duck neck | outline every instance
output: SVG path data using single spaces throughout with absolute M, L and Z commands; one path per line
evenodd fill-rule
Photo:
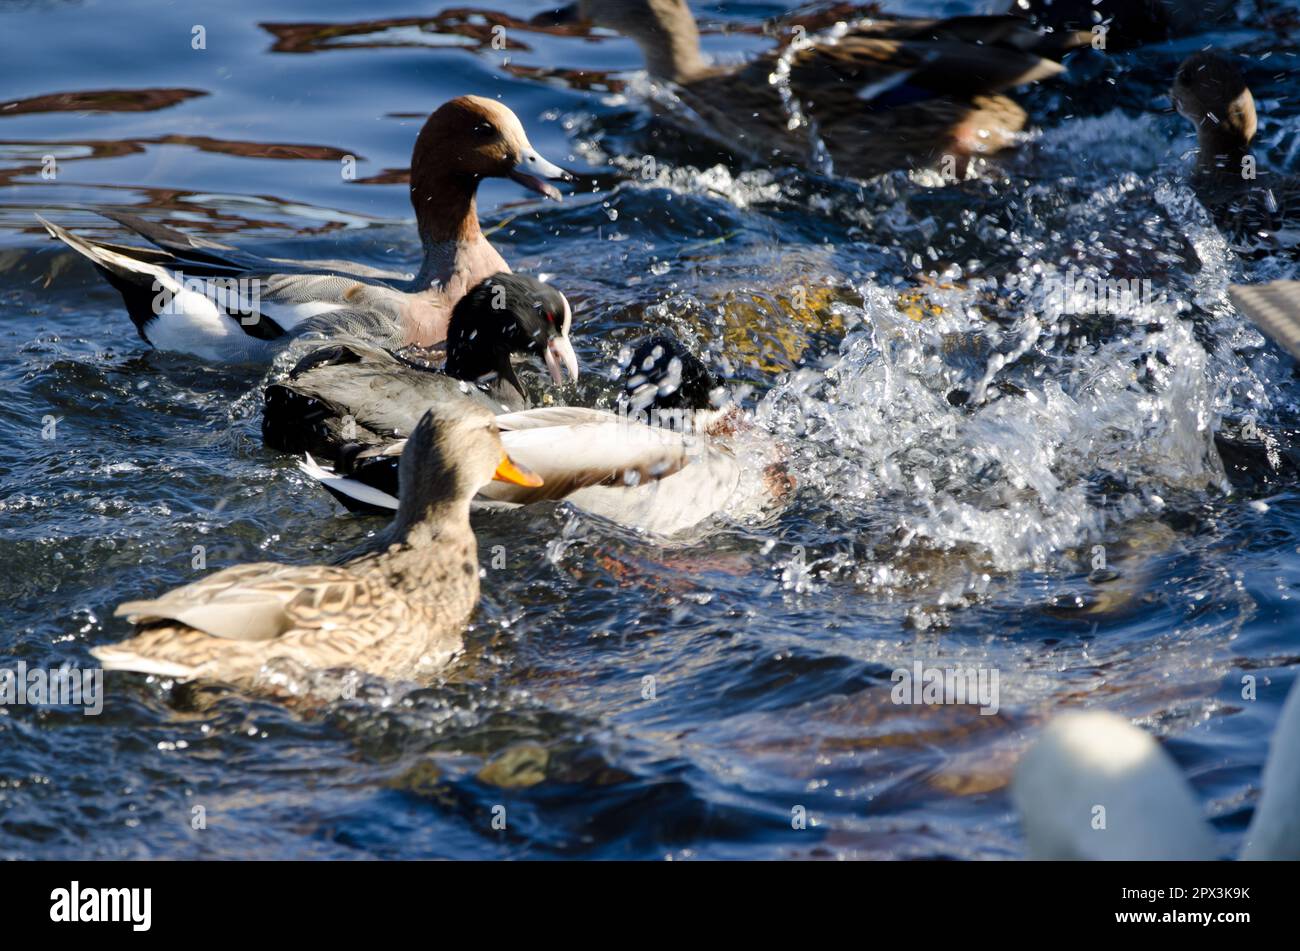
M 1244 159 L 1249 153 L 1249 143 L 1233 133 L 1223 131 L 1207 122 L 1198 133 L 1198 147 L 1197 170 L 1198 174 L 1238 178 L 1242 176 Z
M 434 544 L 445 544 L 465 536 L 473 537 L 469 519 L 470 501 L 452 483 L 451 475 L 447 474 L 419 485 L 407 486 L 407 480 L 402 479 L 399 509 L 384 540 L 387 545 L 399 545 L 409 550 L 420 551 Z
M 471 348 L 469 353 L 449 351 L 445 371 L 449 376 L 481 387 L 499 402 L 513 408 L 524 402 L 522 386 L 515 372 L 508 352 L 499 351 L 484 353 L 482 348 Z
M 417 279 L 422 285 L 445 284 L 455 272 L 458 260 L 464 250 L 483 240 L 477 213 L 476 194 L 479 181 L 477 177 L 443 172 L 426 175 L 417 183 L 413 181 L 411 187 L 411 199 L 423 248 L 423 262 Z
M 679 83 L 689 82 L 707 71 L 707 66 L 701 54 L 698 27 L 684 0 L 668 0 L 668 2 L 654 2 L 647 4 L 646 18 L 630 27 L 630 34 L 642 50 L 648 72 L 653 76 Z
M 452 315 L 447 334 L 447 357 L 443 372 L 455 379 L 478 385 L 500 402 L 511 408 L 516 408 L 525 403 L 522 386 L 514 370 L 509 347 L 500 328 L 490 319 L 468 326 L 470 319 L 463 308 L 458 308 Z

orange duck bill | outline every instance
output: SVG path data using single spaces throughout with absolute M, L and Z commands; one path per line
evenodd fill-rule
M 528 468 L 512 460 L 509 455 L 503 452 L 501 459 L 493 475 L 494 480 L 507 482 L 527 487 L 538 487 L 543 485 L 543 480 L 539 475 Z

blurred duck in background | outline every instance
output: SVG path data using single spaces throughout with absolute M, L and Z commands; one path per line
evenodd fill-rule
M 1062 73 L 1061 55 L 1091 40 L 1089 32 L 1040 32 L 1014 16 L 967 16 L 948 19 L 863 19 L 813 38 L 801 34 L 788 45 L 740 66 L 709 65 L 701 53 L 698 27 L 685 0 L 582 0 L 575 4 L 533 19 L 539 25 L 587 22 L 623 33 L 640 45 L 650 75 L 673 84 L 681 101 L 700 121 L 694 131 L 706 134 L 726 151 L 760 165 L 797 165 L 822 173 L 863 179 L 895 169 L 938 166 L 950 155 L 954 172 L 963 174 L 970 159 L 990 155 L 1015 143 L 1027 117 L 1023 109 L 1001 92 Z
M 1231 57 L 1209 49 L 1195 53 L 1180 63 L 1169 95 L 1177 112 L 1194 125 L 1197 133 L 1197 155 L 1192 184 L 1203 203 L 1240 252 L 1249 257 L 1281 254 L 1296 259 L 1300 254 L 1294 239 L 1282 234 L 1296 224 L 1300 211 L 1300 182 L 1293 176 L 1274 173 L 1251 149 L 1258 125 L 1254 99 L 1239 66 Z

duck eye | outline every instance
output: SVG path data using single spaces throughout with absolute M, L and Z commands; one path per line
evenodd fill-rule
M 487 138 L 495 136 L 496 132 L 495 128 L 489 123 L 478 123 L 474 128 L 474 132 L 481 138 Z

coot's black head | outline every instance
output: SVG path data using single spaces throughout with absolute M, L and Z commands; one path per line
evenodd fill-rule
M 452 373 L 457 365 L 474 366 L 495 365 L 510 354 L 532 353 L 543 357 L 554 383 L 563 383 L 566 370 L 571 379 L 577 380 L 578 364 L 569 336 L 572 318 L 570 305 L 562 293 L 533 277 L 502 272 L 493 275 L 472 288 L 455 306 L 448 326 L 448 371 Z

